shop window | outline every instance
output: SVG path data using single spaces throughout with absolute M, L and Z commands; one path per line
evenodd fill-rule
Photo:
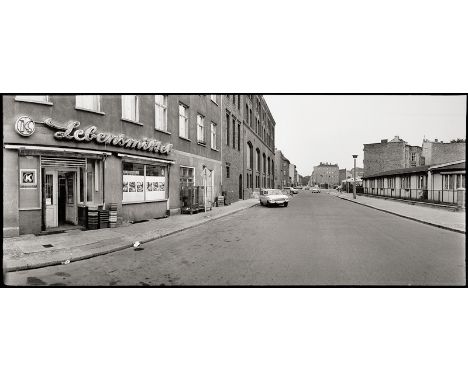
M 85 193 L 85 169 L 81 167 L 80 166 L 79 173 L 79 182 L 80 186 L 79 201 L 80 203 L 84 203 Z
M 76 98 L 76 107 L 79 108 L 85 109 L 87 110 L 100 112 L 101 110 L 101 96 L 99 95 L 77 95 Z
M 136 122 L 139 122 L 139 97 L 136 95 L 122 95 L 122 118 L 128 120 Z
M 155 129 L 158 130 L 167 131 L 167 95 L 155 95 Z
M 179 104 L 179 136 L 183 138 L 189 139 L 188 117 L 188 107 L 182 104 Z
M 147 165 L 135 163 L 123 162 L 123 202 L 138 202 L 164 200 L 166 199 L 167 171 L 167 167 L 159 165 Z
M 195 173 L 194 175 L 195 169 L 192 167 L 188 167 L 180 166 L 180 185 L 183 186 L 193 186 L 195 182 Z
M 94 172 L 92 167 L 90 165 L 87 171 L 87 202 L 91 202 L 91 204 L 94 200 Z

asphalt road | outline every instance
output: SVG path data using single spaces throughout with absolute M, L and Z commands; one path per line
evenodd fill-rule
M 292 199 L 288 207 L 255 207 L 184 232 L 145 244 L 140 252 L 130 249 L 70 264 L 8 274 L 7 283 L 11 285 L 95 285 L 116 286 L 139 285 L 145 286 L 202 285 L 465 285 L 465 235 L 433 227 L 342 200 L 324 193 L 318 194 L 303 191 Z

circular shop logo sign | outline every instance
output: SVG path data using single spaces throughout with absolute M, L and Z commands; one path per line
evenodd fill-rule
M 23 136 L 27 137 L 32 135 L 35 131 L 35 123 L 30 117 L 24 116 L 18 118 L 15 124 L 15 129 L 17 133 Z

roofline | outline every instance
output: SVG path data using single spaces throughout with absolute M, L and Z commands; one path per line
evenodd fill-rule
M 449 162 L 437 165 L 431 166 L 428 170 L 436 169 L 439 168 L 462 163 L 467 161 L 465 160 L 461 160 L 457 161 Z

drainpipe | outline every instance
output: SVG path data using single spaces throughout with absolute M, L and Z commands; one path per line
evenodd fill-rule
M 223 94 L 221 94 L 220 97 L 220 105 L 221 109 L 220 116 L 220 146 L 221 166 L 221 173 L 220 171 L 221 179 L 220 183 L 221 185 L 221 189 L 220 191 L 222 195 L 223 189 L 223 156 L 222 152 L 223 148 L 223 117 L 224 113 L 223 106 Z

